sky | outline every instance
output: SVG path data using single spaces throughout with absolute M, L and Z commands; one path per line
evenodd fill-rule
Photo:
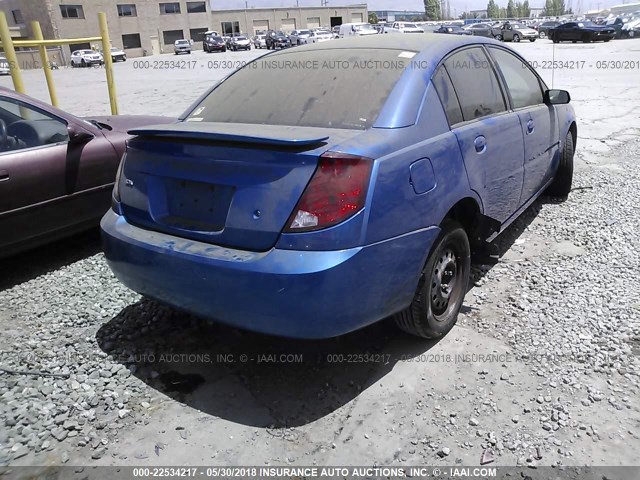
M 397 10 L 424 11 L 423 0 L 329 0 L 328 6 L 338 6 L 361 3 L 367 3 L 369 10 Z M 575 12 L 592 10 L 625 3 L 632 3 L 632 0 L 565 0 L 566 7 L 572 7 Z M 466 10 L 480 10 L 485 8 L 489 0 L 450 0 L 451 10 L 459 14 Z M 296 0 L 247 0 L 246 3 L 249 8 L 292 7 L 296 7 Z M 245 7 L 245 0 L 212 0 L 212 9 L 232 9 Z M 299 6 L 321 6 L 321 0 L 298 0 Z M 529 0 L 530 7 L 543 7 L 546 0 Z M 506 7 L 507 0 L 495 0 L 499 6 Z

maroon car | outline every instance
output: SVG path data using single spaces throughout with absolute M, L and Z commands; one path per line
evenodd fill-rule
M 8 256 L 25 249 L 98 225 L 101 217 L 109 208 L 113 185 L 119 163 L 124 151 L 129 129 L 146 125 L 173 122 L 173 118 L 148 116 L 127 116 L 79 118 L 39 101 L 0 86 L 0 257 Z

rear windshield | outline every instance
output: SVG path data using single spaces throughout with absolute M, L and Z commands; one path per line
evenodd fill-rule
M 367 129 L 374 123 L 385 101 L 406 67 L 412 55 L 408 52 L 389 49 L 374 50 L 370 49 L 328 49 L 303 52 L 289 51 L 257 59 L 231 76 L 211 92 L 187 117 L 187 121 L 222 122 L 320 127 L 350 129 Z

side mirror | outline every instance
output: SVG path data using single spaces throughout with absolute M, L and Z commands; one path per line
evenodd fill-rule
M 72 124 L 68 124 L 67 130 L 69 137 L 69 142 L 73 144 L 87 143 L 94 138 L 94 135 L 87 131 L 76 126 Z
M 571 98 L 569 92 L 565 90 L 551 89 L 544 92 L 543 100 L 545 104 L 551 105 L 562 104 L 568 104 Z

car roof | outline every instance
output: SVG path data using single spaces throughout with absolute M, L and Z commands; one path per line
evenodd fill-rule
M 485 43 L 489 43 L 501 45 L 501 42 L 483 37 L 471 36 L 466 36 L 412 35 L 370 35 L 345 38 L 340 39 L 339 42 L 331 42 L 320 44 L 314 44 L 296 47 L 296 49 L 312 50 L 319 49 L 348 49 L 353 48 L 406 50 L 418 52 L 422 52 L 428 50 L 433 50 L 435 55 L 443 51 L 452 50 L 460 46 L 467 45 Z

